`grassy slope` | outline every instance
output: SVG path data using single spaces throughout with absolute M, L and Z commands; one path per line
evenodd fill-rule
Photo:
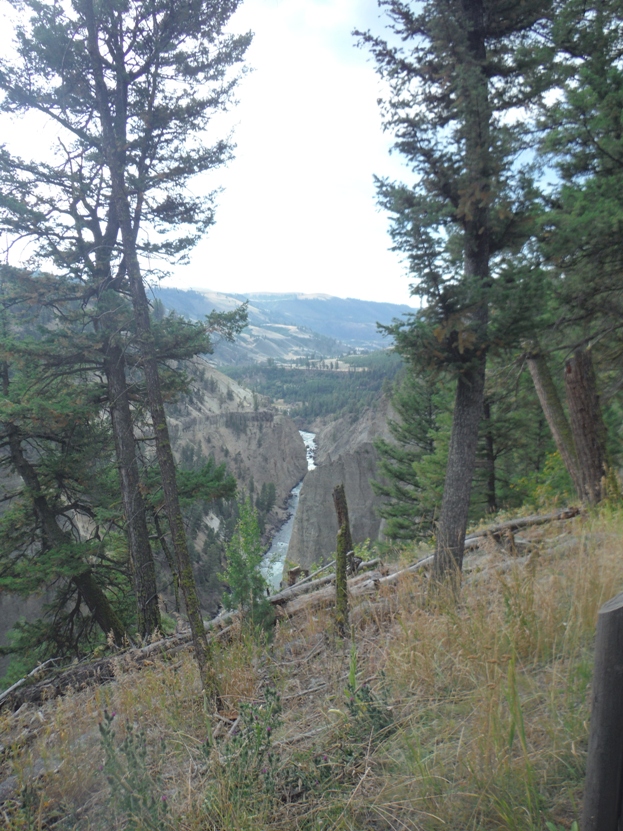
M 406 578 L 395 592 L 362 601 L 353 609 L 355 651 L 330 636 L 330 610 L 318 611 L 279 626 L 272 644 L 263 648 L 244 635 L 219 648 L 218 663 L 228 718 L 243 717 L 233 738 L 226 738 L 229 725 L 205 712 L 194 665 L 188 653 L 158 662 L 139 674 L 121 665 L 117 684 L 73 694 L 37 710 L 25 708 L 15 716 L 0 712 L 0 733 L 5 748 L 0 782 L 13 771 L 23 783 L 30 765 L 40 759 L 55 773 L 43 777 L 4 805 L 6 828 L 121 829 L 310 829 L 545 829 L 546 821 L 567 829 L 579 815 L 585 761 L 593 635 L 598 607 L 623 587 L 623 560 L 620 555 L 623 514 L 603 512 L 601 516 L 552 524 L 521 534 L 531 542 L 526 556 L 513 561 L 494 548 L 470 559 L 460 606 L 433 609 L 424 602 L 424 576 Z M 97 727 L 105 709 L 116 713 L 107 764 Z M 270 696 L 273 688 L 280 694 L 283 713 L 277 715 Z

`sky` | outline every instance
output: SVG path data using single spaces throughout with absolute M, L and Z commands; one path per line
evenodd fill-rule
M 373 175 L 409 180 L 409 172 L 397 154 L 390 155 L 391 136 L 383 132 L 377 98 L 384 93 L 368 52 L 356 47 L 353 29 L 382 33 L 384 25 L 376 0 L 244 0 L 230 22 L 230 32 L 255 32 L 246 60 L 249 71 L 239 84 L 238 103 L 207 139 L 212 143 L 232 131 L 236 147 L 235 157 L 209 181 L 222 189 L 217 199 L 216 221 L 191 255 L 190 264 L 174 267 L 164 285 L 239 294 L 259 292 L 296 292 L 418 305 L 409 290 L 410 279 L 398 253 L 391 251 L 388 216 L 377 207 Z M 31 113 L 2 124 L 2 140 L 23 157 L 38 156 L 58 143 L 59 127 Z M 0 49 L 11 50 L 11 26 L 0 30 Z M 20 14 L 3 4 L 7 22 Z M 196 183 L 198 193 L 208 187 L 207 183 Z
M 398 155 L 389 156 L 391 137 L 383 132 L 377 102 L 382 90 L 368 53 L 356 47 L 352 29 L 383 31 L 376 0 L 245 0 L 230 23 L 231 31 L 256 33 L 246 61 L 253 70 L 242 81 L 238 91 L 238 105 L 232 113 L 236 158 L 218 176 L 223 190 L 218 199 L 216 222 L 194 252 L 189 265 L 177 268 L 167 285 L 238 293 L 265 292 L 325 293 L 338 296 L 416 305 L 409 292 L 409 278 L 398 254 L 389 250 L 388 218 L 376 205 L 373 175 L 409 178 Z

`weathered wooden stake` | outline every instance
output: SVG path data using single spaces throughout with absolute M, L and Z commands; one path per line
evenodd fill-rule
M 336 625 L 339 635 L 344 637 L 348 629 L 348 600 L 347 577 L 347 558 L 353 547 L 352 543 L 344 485 L 340 484 L 333 489 L 333 498 L 338 520 L 338 529 L 336 551 Z
M 601 606 L 598 617 L 596 640 L 590 730 L 582 822 L 581 831 L 620 831 L 623 827 L 622 803 L 623 799 L 623 592 Z

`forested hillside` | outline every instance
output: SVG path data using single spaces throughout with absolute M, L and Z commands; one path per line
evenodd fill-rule
M 623 11 L 616 1 L 382 0 L 374 30 L 354 33 L 378 74 L 381 117 L 405 176 L 376 178 L 377 197 L 415 299 L 413 308 L 378 303 L 378 332 L 364 302 L 297 293 L 224 296 L 196 314 L 169 313 L 174 290 L 150 294 L 150 285 L 168 269 L 182 268 L 215 220 L 219 171 L 233 158 L 233 139 L 218 130 L 233 103 L 252 35 L 234 33 L 239 0 L 25 1 L 5 4 L 14 41 L 0 62 L 1 123 L 44 124 L 38 144 L 0 146 L 0 229 L 6 242 L 0 273 L 0 595 L 45 603 L 36 619 L 17 624 L 6 652 L 13 660 L 0 700 L 0 814 L 8 829 L 234 829 L 314 829 L 576 831 L 583 811 L 596 617 L 604 601 L 623 588 L 621 476 L 623 461 Z M 288 494 L 307 474 L 305 447 L 297 427 L 318 431 L 318 465 L 300 487 L 303 520 L 294 534 L 301 562 L 287 564 L 288 587 L 270 594 L 262 533 L 285 517 Z M 230 359 L 229 380 L 207 364 L 217 346 Z M 596 823 L 585 799 L 581 831 L 606 831 Z M 359 354 L 385 336 L 388 349 Z M 605 794 L 619 814 L 623 794 Z M 308 247 L 324 244 L 309 232 Z
M 250 293 L 245 295 L 209 291 L 201 292 L 194 290 L 185 291 L 157 285 L 153 289 L 154 297 L 168 309 L 193 320 L 198 320 L 213 311 L 231 311 L 244 302 L 248 303 L 249 328 L 235 345 L 216 348 L 214 359 L 219 363 L 228 364 L 261 361 L 269 357 L 283 360 L 288 357 L 275 334 L 290 338 L 298 354 L 310 356 L 315 352 L 318 357 L 333 358 L 347 352 L 359 349 L 374 350 L 382 347 L 384 338 L 376 323 L 388 324 L 394 319 L 413 311 L 411 306 L 303 293 L 291 294 Z M 275 352 L 262 351 L 262 339 L 271 341 Z
M 223 368 L 226 374 L 259 394 L 264 395 L 285 405 L 289 414 L 299 422 L 302 428 L 311 428 L 315 419 L 332 419 L 346 414 L 356 418 L 367 408 L 377 406 L 383 392 L 389 393 L 392 382 L 400 372 L 402 365 L 401 357 L 390 351 L 379 351 L 359 356 L 344 356 L 339 361 L 301 359 L 295 365 L 279 366 L 272 362 L 252 366 L 230 367 Z M 299 364 L 308 364 L 305 368 Z

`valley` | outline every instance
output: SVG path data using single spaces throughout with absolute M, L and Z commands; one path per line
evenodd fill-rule
M 387 388 L 400 369 L 402 362 L 385 350 L 339 358 L 339 351 L 319 354 L 317 348 L 328 341 L 314 341 L 315 351 L 305 351 L 310 345 L 307 335 L 298 344 L 291 363 L 279 363 L 273 358 L 261 362 L 258 352 L 250 364 L 223 365 L 211 355 L 196 359 L 187 368 L 190 381 L 187 393 L 166 408 L 175 455 L 182 470 L 197 471 L 209 459 L 226 466 L 238 484 L 236 499 L 196 503 L 186 510 L 186 523 L 201 607 L 207 618 L 213 615 L 220 605 L 224 585 L 219 576 L 223 568 L 226 547 L 243 501 L 248 499 L 257 508 L 267 558 L 279 555 L 270 570 L 273 591 L 279 588 L 285 559 L 309 569 L 330 559 L 335 547 L 335 522 L 330 502 L 332 486 L 342 477 L 347 485 L 355 543 L 378 539 L 381 524 L 373 509 L 380 501 L 372 492 L 369 480 L 375 475 L 373 439 L 377 435 L 387 435 Z M 11 627 L 19 620 L 35 622 L 43 612 L 46 596 L 33 596 L 26 602 L 8 593 L 0 593 L 0 646 L 7 645 Z M 181 609 L 162 550 L 156 556 L 161 606 L 165 613 L 177 615 Z M 193 307 L 196 293 L 175 292 L 178 313 L 200 318 L 206 306 Z M 9 657 L 0 657 L 0 678 L 10 663 Z M 365 338 L 350 347 L 362 351 Z M 372 304 L 367 317 L 371 318 L 379 304 Z M 216 296 L 222 307 L 229 308 L 221 296 Z M 366 304 L 357 302 L 358 313 Z M 314 538 L 309 550 L 305 541 Z
M 4 4 L 5 46 L 0 69 L 0 229 L 4 246 L 0 271 L 0 824 L 12 831 L 538 831 L 615 831 L 623 822 L 623 662 L 623 290 L 621 244 L 623 213 L 623 16 L 620 3 L 379 0 L 378 4 L 272 0 L 146 0 L 142 2 L 22 0 Z

